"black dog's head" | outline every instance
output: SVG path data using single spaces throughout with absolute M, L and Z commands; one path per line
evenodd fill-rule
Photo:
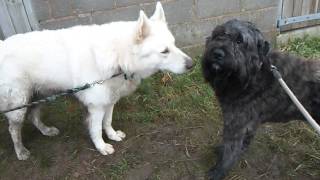
M 269 44 L 264 38 L 262 34 L 252 23 L 238 20 L 231 20 L 222 25 L 216 27 L 213 31 L 211 36 L 206 40 L 206 46 L 202 61 L 202 68 L 205 79 L 217 90 L 224 91 L 228 85 L 239 90 L 239 88 L 244 89 L 249 85 L 253 77 L 265 69 L 270 69 L 270 63 L 266 57 L 270 49 Z

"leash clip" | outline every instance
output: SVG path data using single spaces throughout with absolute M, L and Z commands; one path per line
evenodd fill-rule
M 276 66 L 272 65 L 271 66 L 271 71 L 273 74 L 273 75 L 277 80 L 282 79 L 282 77 Z
M 95 82 L 98 84 L 103 84 L 105 80 L 101 80 L 99 81 Z

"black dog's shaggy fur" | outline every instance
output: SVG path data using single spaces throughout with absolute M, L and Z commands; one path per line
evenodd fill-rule
M 218 154 L 219 158 L 214 168 L 210 170 L 209 175 L 210 179 L 222 179 L 237 161 L 242 153 L 247 149 L 259 125 L 266 122 L 286 122 L 297 119 L 304 120 L 301 114 L 273 76 L 270 70 L 270 65 L 275 65 L 282 75 L 284 79 L 300 101 L 316 120 L 320 120 L 320 61 L 310 60 L 306 60 L 283 53 L 271 50 L 268 43 L 264 38 L 262 34 L 252 23 L 235 20 L 231 20 L 224 24 L 215 28 L 211 36 L 207 39 L 206 46 L 202 61 L 202 66 L 204 78 L 213 88 L 221 106 L 224 122 L 223 139 L 223 143 L 218 149 Z

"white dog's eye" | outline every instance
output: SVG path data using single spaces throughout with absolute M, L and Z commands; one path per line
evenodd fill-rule
M 160 53 L 164 54 L 168 54 L 169 53 L 169 49 L 167 48 L 165 49 Z

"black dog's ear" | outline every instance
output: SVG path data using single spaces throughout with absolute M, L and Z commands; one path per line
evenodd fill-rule
M 270 49 L 270 43 L 268 41 L 264 41 L 264 46 L 263 51 L 264 55 L 267 55 L 269 53 Z
M 213 39 L 211 38 L 213 37 L 210 36 L 206 37 L 206 45 L 210 44 L 208 43 Z
M 263 40 L 259 40 L 258 43 L 258 56 L 259 54 L 261 64 L 259 66 L 259 70 L 262 67 L 269 69 L 270 67 L 270 62 L 267 57 L 266 57 L 270 50 L 270 43 L 267 41 Z
M 258 49 L 259 55 L 265 56 L 269 53 L 270 49 L 270 43 L 268 41 L 260 40 L 258 42 Z

